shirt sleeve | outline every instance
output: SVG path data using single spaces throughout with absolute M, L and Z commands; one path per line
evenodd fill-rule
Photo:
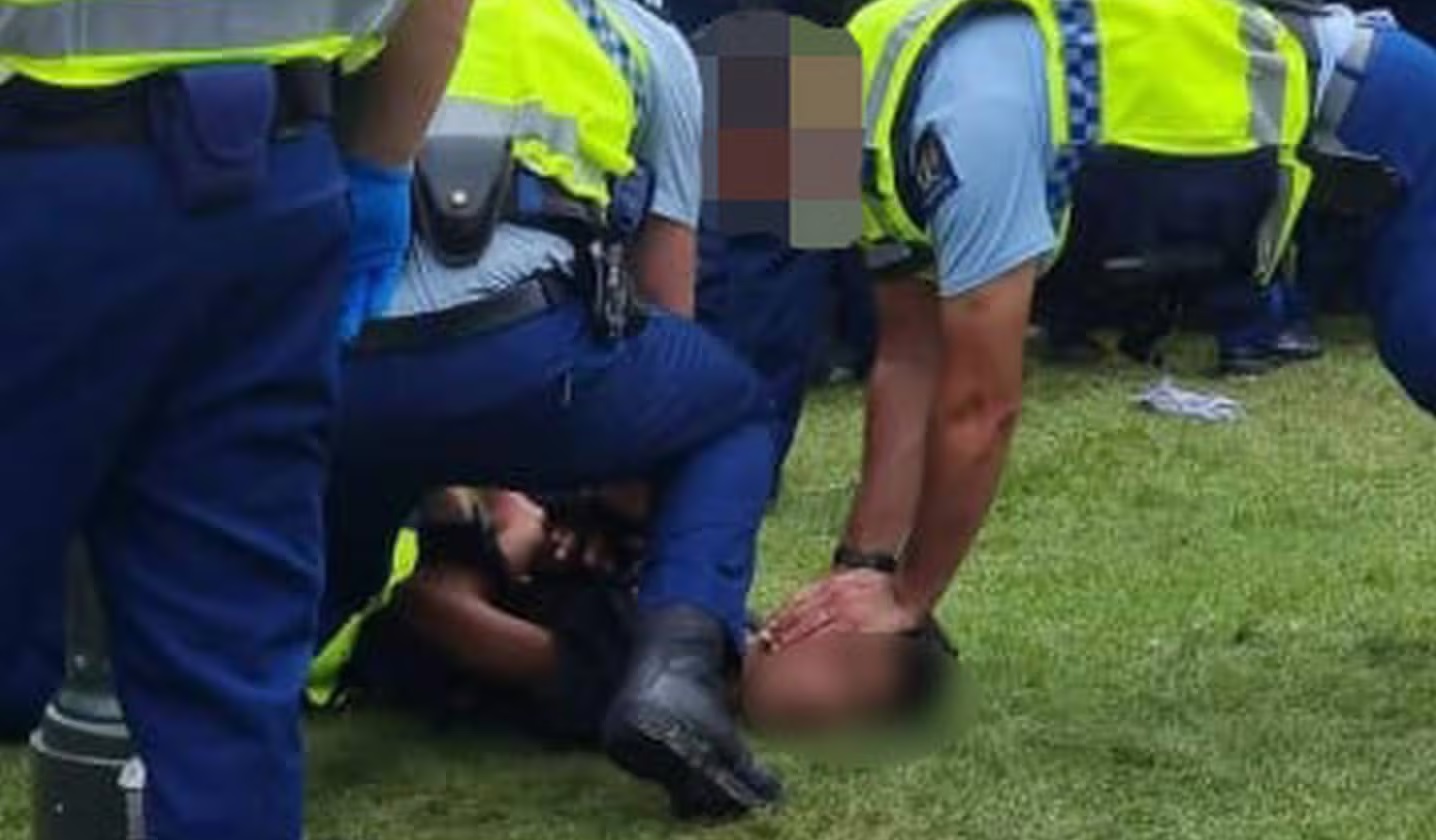
M 978 18 L 962 27 L 939 46 L 920 81 L 918 96 L 902 149 L 911 179 L 909 194 L 925 215 L 934 250 L 940 293 L 945 297 L 958 296 L 976 289 L 1024 263 L 1045 256 L 1057 247 L 1057 235 L 1047 205 L 1047 173 L 1052 154 L 1041 37 L 1030 17 L 1014 14 Z
M 701 204 L 701 179 L 703 91 L 696 59 L 687 43 L 673 26 L 655 20 L 653 26 L 644 28 L 649 55 L 645 111 L 637 145 L 638 158 L 651 169 L 654 181 L 653 201 L 649 213 L 689 227 L 697 227 Z

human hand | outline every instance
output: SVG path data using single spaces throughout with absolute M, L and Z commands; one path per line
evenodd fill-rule
M 641 485 L 620 485 L 556 500 L 549 507 L 549 548 L 543 564 L 546 569 L 556 572 L 585 572 L 590 574 L 607 575 L 633 567 L 645 554 L 648 499 L 647 487 Z
M 913 629 L 920 623 L 923 612 L 903 603 L 896 587 L 896 575 L 868 569 L 834 572 L 797 594 L 770 620 L 760 635 L 760 640 L 772 650 L 797 644 L 805 639 L 837 632 L 876 634 L 893 634 Z
M 543 565 L 547 569 L 557 572 L 581 571 L 596 574 L 608 574 L 617 567 L 618 557 L 617 549 L 601 534 L 581 535 L 571 528 L 563 526 L 550 526 L 548 534 L 548 548 Z
M 341 338 L 347 342 L 357 336 L 366 321 L 386 308 L 400 280 L 412 233 L 411 187 L 412 173 L 408 168 L 384 167 L 351 157 L 346 163 L 352 219 L 349 260 L 341 321 Z

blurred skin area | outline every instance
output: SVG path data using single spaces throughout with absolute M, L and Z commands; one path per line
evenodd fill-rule
M 900 680 L 898 641 L 895 637 L 864 634 L 835 634 L 813 637 L 790 647 L 774 650 L 753 644 L 745 658 L 740 689 L 740 702 L 745 719 L 752 728 L 765 733 L 789 735 L 815 735 L 879 721 L 898 703 Z
M 884 720 L 901 700 L 901 639 L 892 636 L 835 633 L 817 636 L 776 651 L 754 642 L 749 645 L 732 695 L 741 715 L 753 729 L 773 735 L 811 736 Z M 427 565 L 405 586 L 397 602 L 404 619 L 426 639 L 482 679 L 511 686 L 542 685 L 554 678 L 558 663 L 553 636 L 545 628 L 500 609 L 491 585 L 474 565 L 459 558 L 443 558 L 456 561 Z M 623 550 L 641 552 L 641 546 L 618 546 L 551 524 L 546 510 L 527 497 L 515 493 L 452 488 L 430 496 L 420 511 L 424 521 L 451 524 L 489 519 L 511 583 L 521 586 L 535 574 L 611 572 Z M 602 494 L 610 509 L 631 521 L 640 521 L 645 507 L 642 490 L 621 487 Z

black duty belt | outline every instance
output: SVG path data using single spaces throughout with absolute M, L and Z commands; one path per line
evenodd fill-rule
M 558 271 L 543 271 L 492 297 L 435 312 L 369 321 L 351 347 L 355 355 L 420 348 L 453 339 L 495 332 L 578 298 L 572 279 Z
M 165 82 L 166 75 L 161 73 L 121 84 L 97 88 L 66 88 L 45 84 L 17 76 L 0 85 L 0 146 L 47 146 L 137 144 L 150 141 L 149 101 L 156 85 Z M 334 88 L 336 79 L 332 65 L 316 60 L 301 60 L 274 67 L 277 93 L 274 133 L 282 137 L 312 122 L 329 120 L 334 114 Z

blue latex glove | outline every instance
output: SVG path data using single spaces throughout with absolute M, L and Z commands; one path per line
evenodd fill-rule
M 401 277 L 412 233 L 411 194 L 412 172 L 407 168 L 386 168 L 356 159 L 350 159 L 345 163 L 349 180 L 352 227 L 349 263 L 341 322 L 341 338 L 348 343 L 357 335 L 366 321 L 383 312 L 392 298 Z

